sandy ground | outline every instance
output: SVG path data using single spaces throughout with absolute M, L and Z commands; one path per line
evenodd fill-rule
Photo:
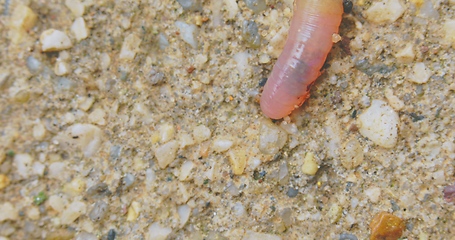
M 356 0 L 351 14 L 345 14 L 340 29 L 342 41 L 335 44 L 323 69 L 323 73 L 311 90 L 311 96 L 302 107 L 283 120 L 271 121 L 260 112 L 259 101 L 261 89 L 282 49 L 292 15 L 293 1 L 266 0 L 266 8 L 254 12 L 242 0 L 204 1 L 186 10 L 176 1 L 158 0 L 138 1 L 112 0 L 61 1 L 51 0 L 0 0 L 0 235 L 0 239 L 316 239 L 367 239 L 370 235 L 370 221 L 381 211 L 389 212 L 406 222 L 402 239 L 454 239 L 455 205 L 444 200 L 443 188 L 454 183 L 455 133 L 454 111 L 455 67 L 454 57 L 455 1 L 441 0 L 383 0 L 385 8 L 374 9 L 376 1 Z M 46 51 L 40 36 L 48 29 L 60 30 L 68 39 L 71 45 Z M 379 101 L 387 112 L 374 117 L 365 115 Z M 373 118 L 381 120 L 371 133 L 365 130 L 365 121 L 374 122 Z M 27 6 L 30 11 L 14 16 L 14 9 Z M 245 31 L 245 22 L 258 26 Z M 383 138 L 381 134 L 390 134 L 391 138 Z

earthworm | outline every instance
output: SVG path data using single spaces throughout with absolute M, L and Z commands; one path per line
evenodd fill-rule
M 301 105 L 309 96 L 309 91 L 311 86 L 320 75 L 320 70 L 324 63 L 333 45 L 332 35 L 338 33 L 338 29 L 341 22 L 343 11 L 343 0 L 295 0 L 294 7 L 294 14 L 291 21 L 288 36 L 283 51 L 279 57 L 272 70 L 271 74 L 264 87 L 260 102 L 261 108 L 264 114 L 273 119 L 280 119 L 290 114 L 293 110 Z

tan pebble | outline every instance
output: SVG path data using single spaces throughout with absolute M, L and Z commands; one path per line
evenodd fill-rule
M 303 159 L 302 172 L 305 174 L 311 175 L 315 175 L 319 168 L 319 166 L 316 161 L 314 155 L 314 153 L 310 152 L 308 152 L 305 156 L 304 161 Z
M 235 148 L 237 149 L 233 149 L 228 152 L 229 160 L 231 164 L 232 170 L 235 175 L 239 175 L 243 173 L 246 166 L 247 157 L 246 152 L 244 148 Z
M 5 188 L 10 184 L 10 180 L 9 180 L 8 176 L 7 176 L 4 174 L 0 174 L 0 190 L 1 190 Z
M 133 201 L 129 207 L 128 210 L 127 217 L 127 221 L 135 221 L 138 217 L 140 213 L 140 209 L 141 207 L 139 202 Z
M 18 29 L 28 30 L 32 28 L 35 24 L 38 18 L 36 14 L 28 7 L 24 5 L 18 4 L 13 11 L 11 18 L 11 22 L 10 26 L 13 28 Z

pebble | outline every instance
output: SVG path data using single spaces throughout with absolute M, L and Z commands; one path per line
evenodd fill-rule
M 224 152 L 228 150 L 232 147 L 234 143 L 232 140 L 221 138 L 217 139 L 212 142 L 212 148 L 214 151 L 219 153 Z
M 159 167 L 162 169 L 166 168 L 166 167 L 176 159 L 177 149 L 178 151 L 179 146 L 178 142 L 176 140 L 172 140 L 156 148 L 155 155 L 156 158 L 158 162 Z
M 175 129 L 173 125 L 168 123 L 161 125 L 159 128 L 160 138 L 160 142 L 164 143 L 169 141 L 173 139 L 175 134 Z
M 187 222 L 189 219 L 191 211 L 191 208 L 186 204 L 184 205 L 182 205 L 177 208 L 177 212 L 179 216 L 180 222 L 180 228 L 184 227 Z
M 68 205 L 67 207 L 62 213 L 60 219 L 61 219 L 61 223 L 65 225 L 68 225 L 72 223 L 83 214 L 85 214 L 87 208 L 85 202 L 75 201 Z
M 243 39 L 249 46 L 253 48 L 257 48 L 260 46 L 261 42 L 261 37 L 258 31 L 258 27 L 256 23 L 252 20 L 246 20 L 243 22 L 242 35 Z
M 197 11 L 201 10 L 202 8 L 202 6 L 200 0 L 177 0 L 177 2 L 181 5 L 184 10 Z
M 399 239 L 402 235 L 405 228 L 405 224 L 402 219 L 387 212 L 380 212 L 374 217 L 370 223 L 371 234 L 370 235 L 370 240 L 380 240 L 387 239 L 385 240 L 391 239 L 389 240 Z
M 10 180 L 7 175 L 3 174 L 0 174 L 0 190 L 2 190 L 7 187 L 10 183 Z
M 88 120 L 92 123 L 95 124 L 102 126 L 106 125 L 107 122 L 105 118 L 106 117 L 106 113 L 103 109 L 99 108 L 95 108 L 88 116 Z
M 74 240 L 98 240 L 98 236 L 97 238 L 96 235 L 92 233 L 89 233 L 84 231 L 82 232 L 81 232 L 77 235 L 76 235 Z
M 148 240 L 163 240 L 167 239 L 168 235 L 172 232 L 172 229 L 167 227 L 163 227 L 160 223 L 156 222 L 155 222 L 151 224 L 148 230 Z
M 260 125 L 259 146 L 259 150 L 264 154 L 274 155 L 278 153 L 281 148 L 287 143 L 288 137 L 285 131 L 281 128 L 273 123 L 268 119 L 262 119 Z
M 443 29 L 445 33 L 443 36 L 444 36 L 444 39 L 447 43 L 452 45 L 452 47 L 455 47 L 455 19 L 449 19 L 451 20 L 446 20 L 443 25 Z
M 78 42 L 82 40 L 87 38 L 89 34 L 88 29 L 86 26 L 85 21 L 82 17 L 79 17 L 75 19 L 71 27 L 71 30 L 74 35 L 74 36 Z
M 16 167 L 17 171 L 17 172 L 21 177 L 26 178 L 30 176 L 32 172 L 32 167 L 33 159 L 31 155 L 27 153 L 22 153 L 24 154 L 15 154 L 13 162 Z
M 251 9 L 254 13 L 259 13 L 267 9 L 266 1 L 264 0 L 244 0 L 245 3 L 247 7 Z
M 127 218 L 126 220 L 130 222 L 135 221 L 138 217 L 140 213 L 141 209 L 141 207 L 140 203 L 136 201 L 132 201 L 132 202 L 128 208 Z
M 40 71 L 42 66 L 42 64 L 39 60 L 32 56 L 28 56 L 26 60 L 26 65 L 30 73 L 34 74 Z
M 313 175 L 315 175 L 319 168 L 319 166 L 314 156 L 314 153 L 310 152 L 308 152 L 303 160 L 303 164 L 301 169 L 304 174 Z
M 75 17 L 80 17 L 84 14 L 85 8 L 84 4 L 79 0 L 65 0 L 65 4 Z
M 48 29 L 43 32 L 40 37 L 40 42 L 42 45 L 42 51 L 45 52 L 59 51 L 71 48 L 72 47 L 72 43 L 69 37 L 63 32 L 58 30 L 52 29 Z
M 383 0 L 378 2 L 373 2 L 370 7 L 370 8 L 365 11 L 365 17 L 370 21 L 374 23 L 381 24 L 390 23 L 394 22 L 403 15 L 406 8 L 405 7 L 401 0 Z
M 232 149 L 228 151 L 228 155 L 229 161 L 231 165 L 232 171 L 235 175 L 239 175 L 243 174 L 244 171 L 246 166 L 247 158 L 246 152 L 244 148 L 242 147 L 237 147 L 239 148 Z
M 242 239 L 243 240 L 259 240 L 257 239 L 266 240 L 281 240 L 282 238 L 277 235 L 265 233 L 256 232 L 249 230 L 248 229 Z
M 66 162 L 58 161 L 59 162 L 54 162 L 49 165 L 48 168 L 47 177 L 53 179 L 58 179 L 62 180 L 66 178 L 67 176 L 61 174 L 61 173 L 66 171 L 66 166 L 67 166 Z
M 179 179 L 181 181 L 185 181 L 188 177 L 190 175 L 191 171 L 194 167 L 194 165 L 193 161 L 189 160 L 186 160 L 182 165 L 180 170 Z
M 415 58 L 414 45 L 412 44 L 407 44 L 404 48 L 400 48 L 398 52 L 395 55 L 396 58 L 399 63 L 411 63 L 414 59 Z
M 194 48 L 197 48 L 198 44 L 196 37 L 195 37 L 197 29 L 196 25 L 192 24 L 188 24 L 184 22 L 180 21 L 176 21 L 175 24 L 175 25 L 179 30 L 180 34 L 179 35 L 182 39 L 185 42 Z
M 71 138 L 77 143 L 83 152 L 85 157 L 90 157 L 96 153 L 101 145 L 102 141 L 102 133 L 101 129 L 94 125 L 90 124 L 78 124 L 71 125 L 68 129 L 71 134 Z
M 359 131 L 361 135 L 369 139 L 379 146 L 386 148 L 392 148 L 396 145 L 398 136 L 398 130 L 399 118 L 397 113 L 389 106 L 384 102 L 380 100 L 373 100 L 371 106 L 362 113 L 358 118 L 357 122 L 359 127 Z
M 101 200 L 99 201 L 97 201 L 90 212 L 88 216 L 94 222 L 98 222 L 102 220 L 105 216 L 108 209 L 108 204 L 105 202 Z
M 136 54 L 139 50 L 139 46 L 140 46 L 142 40 L 137 36 L 134 34 L 129 34 L 124 40 L 121 49 L 119 57 L 119 59 L 124 60 L 130 61 L 134 59 L 136 55 Z
M 19 213 L 16 209 L 14 205 L 9 202 L 3 202 L 5 203 L 0 203 L 0 213 L 1 211 L 0 218 L 0 223 L 6 220 L 10 220 L 14 221 L 19 219 Z
M 288 197 L 293 198 L 297 196 L 298 194 L 298 190 L 294 188 L 290 187 L 287 192 L 288 193 L 286 193 Z
M 431 70 L 427 68 L 425 64 L 422 62 L 417 62 L 419 63 L 415 63 L 410 74 L 409 74 L 407 79 L 412 82 L 414 83 L 421 84 L 428 82 L 428 81 L 432 75 L 432 74 Z
M 86 191 L 87 197 L 95 198 L 96 199 L 103 198 L 103 197 L 111 195 L 111 192 L 110 192 L 107 184 L 105 183 L 98 183 L 92 186 Z
M 107 240 L 114 240 L 116 237 L 116 231 L 114 229 L 110 229 L 107 234 Z
M 203 125 L 198 125 L 200 126 L 195 127 L 193 131 L 193 136 L 196 143 L 200 143 L 209 139 L 211 135 L 211 130 L 207 127 Z
M 236 16 L 239 11 L 239 8 L 236 0 L 226 0 L 222 1 L 224 2 L 225 9 L 227 12 L 227 16 L 226 16 L 228 20 L 235 19 Z
M 328 214 L 329 220 L 332 224 L 336 223 L 341 219 L 342 215 L 343 208 L 337 204 L 332 204 L 328 211 Z
M 13 11 L 10 20 L 10 27 L 17 30 L 28 30 L 30 29 L 36 24 L 38 17 L 33 11 L 32 9 L 27 6 L 20 4 L 18 4 Z
M 342 151 L 341 158 L 340 156 L 341 164 L 347 169 L 353 169 L 360 165 L 364 160 L 364 155 L 362 147 L 359 142 L 357 138 L 352 138 L 344 144 Z
M 348 233 L 342 233 L 341 235 L 340 233 L 339 240 L 358 240 L 358 239 L 355 235 Z
M 62 197 L 61 197 L 57 195 L 53 195 L 49 197 L 48 202 L 49 206 L 56 211 L 60 213 L 61 212 L 64 210 L 65 203 Z
M 454 184 L 444 187 L 443 191 L 443 195 L 444 199 L 446 202 L 450 202 L 455 203 L 455 184 Z
M 381 195 L 381 189 L 377 187 L 370 187 L 364 191 L 365 193 L 365 194 L 372 203 L 376 203 L 378 202 Z

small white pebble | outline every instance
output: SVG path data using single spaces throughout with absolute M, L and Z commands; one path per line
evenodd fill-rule
M 193 170 L 194 164 L 191 160 L 187 160 L 182 164 L 179 175 L 179 180 L 181 181 L 185 181 L 188 177 L 190 175 L 192 168 Z
M 373 2 L 369 9 L 365 10 L 365 15 L 366 19 L 374 23 L 381 24 L 390 23 L 394 22 L 403 15 L 404 11 L 405 11 L 405 7 L 401 1 L 402 0 L 384 0 L 377 2 Z
M 425 64 L 422 62 L 417 62 L 419 63 L 415 63 L 413 68 L 411 72 L 408 77 L 408 81 L 409 79 L 410 81 L 418 84 L 422 84 L 428 82 L 428 81 L 432 75 L 432 74 L 431 70 L 427 68 Z
M 122 46 L 119 58 L 123 60 L 132 60 L 135 58 L 136 54 L 139 50 L 139 47 L 141 43 L 141 39 L 137 36 L 134 34 L 129 34 L 125 39 L 122 45 Z
M 194 144 L 195 142 L 191 134 L 189 134 L 185 132 L 181 132 L 180 134 L 179 132 L 179 140 L 180 148 L 185 148 L 186 146 L 190 146 Z
M 65 203 L 62 197 L 55 195 L 51 195 L 48 200 L 49 206 L 53 209 L 58 212 L 62 212 L 64 209 Z
M 198 43 L 197 42 L 197 38 L 195 37 L 197 29 L 196 25 L 192 24 L 188 24 L 184 22 L 180 21 L 176 21 L 175 24 L 175 26 L 179 29 L 180 35 L 180 36 L 184 42 L 188 43 L 190 45 L 194 48 L 197 48 Z
M 234 143 L 233 141 L 228 139 L 219 138 L 215 140 L 214 140 L 212 144 L 212 149 L 216 152 L 224 152 L 228 150 L 232 147 Z
M 281 128 L 273 123 L 268 119 L 261 120 L 259 140 L 259 150 L 264 154 L 274 155 L 287 143 L 288 137 L 285 131 Z
M 99 108 L 95 108 L 89 115 L 88 118 L 90 122 L 95 124 L 103 126 L 106 125 L 105 115 L 106 115 L 105 111 L 103 109 Z
M 203 125 L 198 125 L 200 126 L 195 127 L 193 131 L 193 136 L 196 143 L 200 143 L 204 141 L 209 139 L 211 135 L 211 130 L 207 127 Z
M 71 224 L 72 223 L 83 214 L 85 214 L 87 208 L 85 203 L 83 202 L 78 201 L 74 201 L 62 212 L 61 217 L 61 223 L 65 225 Z
M 155 152 L 155 156 L 157 159 L 159 167 L 162 169 L 166 168 L 167 166 L 175 160 L 177 152 L 179 145 L 177 141 L 173 140 L 172 140 L 158 147 Z
M 87 38 L 89 34 L 88 30 L 86 26 L 85 21 L 82 17 L 79 17 L 75 19 L 71 27 L 71 31 L 72 31 L 77 41 L 80 41 Z
M 76 17 L 81 17 L 84 13 L 85 8 L 84 4 L 82 4 L 80 0 L 66 0 L 65 3 L 65 4 L 73 14 Z
M 13 162 L 16 167 L 17 171 L 17 172 L 21 177 L 26 178 L 31 174 L 33 159 L 31 155 L 26 153 L 22 153 L 24 154 L 15 154 Z
M 100 66 L 102 70 L 106 70 L 109 68 L 111 61 L 111 59 L 109 55 L 110 54 L 104 53 L 103 52 L 100 56 Z
M 102 140 L 103 135 L 101 129 L 94 125 L 90 124 L 74 124 L 68 128 L 69 133 L 70 131 L 71 137 L 75 143 L 77 143 L 83 152 L 85 157 L 90 157 L 97 152 L 99 147 L 101 146 Z
M 237 3 L 236 0 L 224 0 L 225 8 L 226 9 L 228 14 L 227 15 L 227 19 L 234 19 L 239 11 L 239 8 Z
M 372 203 L 376 203 L 378 202 L 381 195 L 381 189 L 377 187 L 370 187 L 364 191 L 365 194 Z
M 444 170 L 440 170 L 435 172 L 432 174 L 433 182 L 431 183 L 438 185 L 442 185 L 446 183 L 445 179 L 445 175 Z
M 177 210 L 180 220 L 180 228 L 182 228 L 187 222 L 189 218 L 191 212 L 191 208 L 187 205 L 186 204 L 178 207 Z
M 443 25 L 444 34 L 443 35 L 445 42 L 452 45 L 452 47 L 455 47 L 455 19 L 452 19 L 445 21 Z
M 40 36 L 40 41 L 42 45 L 42 51 L 44 52 L 59 51 L 67 49 L 72 47 L 72 44 L 70 38 L 63 32 L 58 30 L 52 29 L 48 29 L 43 32 Z
M 39 176 L 43 176 L 44 175 L 45 167 L 47 167 L 43 164 L 39 162 L 34 162 L 32 166 L 32 170 L 33 174 L 35 174 Z
M 40 217 L 40 212 L 38 207 L 34 206 L 31 206 L 27 208 L 26 213 L 27 217 L 31 220 L 38 220 Z
M 33 137 L 37 140 L 43 140 L 45 138 L 46 134 L 46 130 L 43 124 L 39 121 L 33 126 Z
M 394 95 L 393 91 L 389 88 L 387 88 L 384 93 L 385 93 L 385 96 L 388 101 L 388 102 L 392 107 L 394 110 L 399 111 L 403 109 L 405 105 L 404 106 L 404 102 L 400 100 L 397 96 Z
M 265 64 L 269 63 L 271 59 L 269 55 L 267 54 L 261 54 L 259 57 L 259 63 L 264 64 Z
M 18 220 L 19 216 L 18 211 L 15 207 L 14 205 L 9 202 L 3 202 L 5 203 L 0 203 L 0 213 L 1 211 L 0 218 L 0 222 L 2 222 L 6 220 L 10 220 L 14 221 Z
M 414 59 L 415 58 L 414 45 L 412 44 L 407 44 L 404 48 L 400 49 L 395 55 L 395 56 L 400 63 L 411 63 Z
M 66 163 L 64 162 L 54 162 L 50 164 L 48 168 L 48 173 L 46 176 L 49 178 L 58 179 L 62 180 L 67 177 L 66 176 L 61 174 L 62 172 L 66 171 Z
M 58 76 L 63 76 L 69 74 L 71 70 L 70 65 L 66 62 L 57 60 L 54 67 L 54 73 Z
M 162 226 L 159 222 L 153 222 L 148 229 L 148 240 L 163 240 L 167 239 L 168 235 L 172 232 L 172 229 L 167 227 Z
M 160 137 L 160 141 L 163 143 L 167 142 L 173 139 L 175 134 L 175 128 L 172 124 L 166 123 L 164 124 L 163 124 L 159 127 Z
M 282 238 L 280 236 L 272 234 L 255 232 L 251 231 L 252 230 L 247 230 L 245 234 L 242 239 L 243 240 L 259 240 L 257 239 L 264 240 L 281 240 Z
M 398 130 L 399 118 L 397 113 L 389 106 L 384 102 L 380 100 L 373 100 L 371 106 L 362 113 L 358 118 L 357 122 L 359 127 L 359 131 L 362 136 L 368 138 L 376 144 L 385 148 L 392 148 L 396 145 L 398 136 Z

